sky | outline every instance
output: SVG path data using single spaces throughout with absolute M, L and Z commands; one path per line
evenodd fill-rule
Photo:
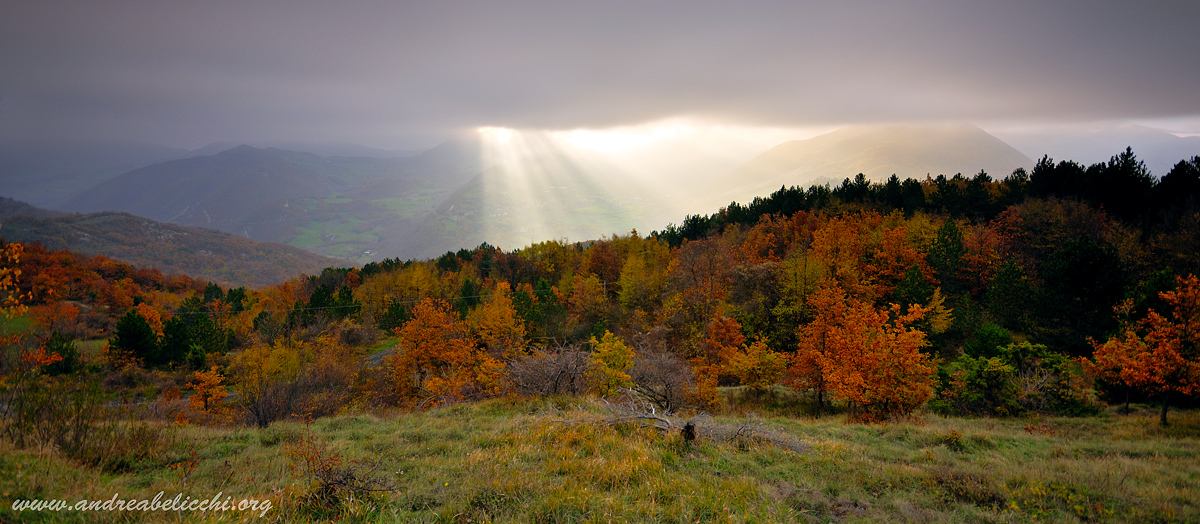
M 1014 1 L 625 1 L 463 2 L 459 1 L 151 0 L 0 0 L 0 137 L 135 141 L 189 148 L 225 141 L 280 140 L 352 143 L 387 149 L 427 148 L 456 133 L 482 127 L 574 131 L 631 127 L 659 121 L 709 122 L 755 129 L 821 129 L 856 123 L 958 121 L 1009 128 L 1099 122 L 1142 122 L 1165 126 L 1185 134 L 1200 134 L 1200 49 L 1194 33 L 1200 2 Z

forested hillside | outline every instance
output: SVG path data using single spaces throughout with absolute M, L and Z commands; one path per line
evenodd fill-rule
M 648 234 L 632 231 L 586 242 L 544 241 L 510 252 L 485 244 L 427 260 L 386 260 L 356 268 L 329 268 L 270 287 L 230 289 L 85 256 L 10 243 L 5 249 L 3 284 L 10 318 L 4 358 L 5 435 L 15 446 L 50 445 L 82 464 L 108 471 L 136 470 L 156 452 L 129 448 L 126 465 L 113 464 L 97 444 L 65 423 L 104 401 L 88 384 L 101 384 L 129 402 L 136 418 L 180 424 L 270 427 L 274 422 L 361 412 L 407 412 L 490 398 L 587 396 L 607 399 L 613 422 L 677 434 L 687 413 L 729 413 L 750 403 L 791 416 L 839 416 L 850 422 L 906 424 L 923 416 L 1033 417 L 1025 432 L 1051 435 L 1040 417 L 1096 415 L 1108 404 L 1153 402 L 1161 425 L 1171 424 L 1170 409 L 1193 405 L 1200 382 L 1200 318 L 1200 156 L 1182 161 L 1156 181 L 1129 150 L 1091 167 L 1047 158 L 997 181 L 986 174 L 871 183 L 863 175 L 832 186 L 792 187 Z M 1051 512 L 1137 521 L 1138 501 L 1101 497 L 1092 482 L 1037 507 L 1021 505 L 1031 484 L 1014 476 L 991 480 L 938 469 L 929 479 L 954 501 L 991 515 Z M 333 460 L 312 433 L 287 447 L 296 464 Z M 343 515 L 352 505 L 296 496 L 294 508 L 333 507 Z M 952 431 L 936 438 L 957 451 L 983 445 Z M 341 488 L 315 473 L 315 485 L 332 493 L 371 493 L 361 485 Z M 767 431 L 752 446 L 805 449 Z M 707 438 L 751 431 L 707 426 Z M 1195 511 L 1188 503 L 1170 502 L 1172 508 Z
M 160 222 L 124 213 L 108 212 L 68 215 L 38 208 L 5 198 L 0 204 L 0 237 L 12 242 L 37 243 L 54 250 L 68 250 L 85 255 L 103 255 L 134 265 L 154 268 L 169 274 L 183 274 L 225 285 L 259 287 L 286 281 L 299 273 L 316 273 L 339 260 L 280 244 L 256 241 L 218 231 Z

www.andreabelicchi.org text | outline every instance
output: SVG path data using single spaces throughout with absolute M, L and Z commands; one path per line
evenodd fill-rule
M 115 494 L 108 500 L 89 500 L 83 499 L 73 503 L 67 500 L 44 500 L 36 499 L 28 500 L 16 499 L 12 505 L 12 510 L 17 512 L 30 511 L 110 511 L 143 512 L 199 511 L 224 512 L 236 511 L 257 512 L 261 518 L 273 507 L 270 500 L 247 499 L 233 500 L 232 496 L 224 496 L 221 492 L 210 498 L 193 498 L 179 493 L 170 498 L 164 498 L 165 492 L 160 492 L 152 499 L 120 499 L 119 494 Z

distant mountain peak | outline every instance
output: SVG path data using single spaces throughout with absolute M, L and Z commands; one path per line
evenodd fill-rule
M 872 180 L 881 181 L 894 174 L 902 178 L 976 173 L 983 170 L 997 177 L 1007 176 L 1016 167 L 1032 167 L 1033 161 L 1003 141 L 969 123 L 932 123 L 928 124 L 891 124 L 847 127 L 808 139 L 785 142 L 774 147 L 739 167 L 706 189 L 701 199 L 711 204 L 727 204 L 730 200 L 746 201 L 755 196 L 767 194 L 779 187 L 827 182 L 835 183 L 862 173 Z

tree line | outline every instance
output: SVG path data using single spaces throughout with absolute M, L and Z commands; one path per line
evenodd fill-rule
M 783 386 L 806 396 L 815 413 L 841 409 L 862 420 L 885 420 L 924 407 L 946 414 L 1094 413 L 1103 402 L 1161 399 L 1165 423 L 1167 402 L 1190 402 L 1198 381 L 1193 276 L 1200 271 L 1200 156 L 1182 162 L 1157 181 L 1129 150 L 1090 167 L 1042 158 L 1029 174 L 1021 169 L 998 181 L 985 174 L 871 182 L 861 174 L 836 186 L 791 187 L 643 236 L 636 231 L 585 242 L 545 241 L 509 251 L 485 244 L 427 260 L 390 259 L 356 268 L 334 268 L 257 290 L 232 289 L 36 246 L 24 246 L 9 290 L 29 307 L 36 335 L 10 342 L 8 353 L 39 351 L 79 363 L 66 368 L 81 380 L 99 380 L 151 398 L 183 421 L 244 420 L 259 424 L 296 413 L 329 414 L 348 405 L 418 407 L 497 395 L 635 392 L 669 410 L 718 407 L 721 387 L 736 386 L 765 395 Z M 103 352 L 82 356 L 72 351 L 72 339 L 107 338 Z M 186 391 L 208 400 L 227 387 L 237 391 L 237 403 L 181 401 Z M 26 364 L 17 356 L 6 359 L 6 374 Z

